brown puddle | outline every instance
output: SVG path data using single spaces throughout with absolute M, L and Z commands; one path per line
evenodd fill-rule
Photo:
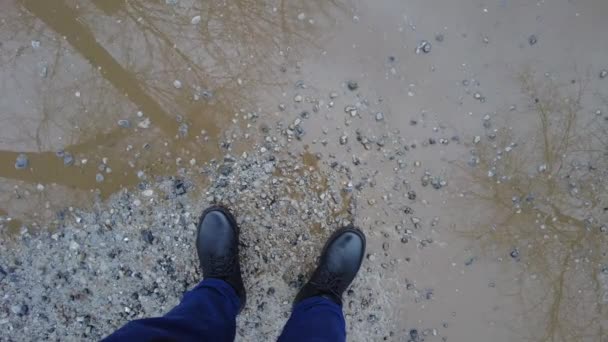
M 160 1 L 93 1 L 76 4 L 60 0 L 41 1 L 24 0 L 0 4 L 1 51 L 0 58 L 0 77 L 14 82 L 1 86 L 6 95 L 0 102 L 2 126 L 0 132 L 0 177 L 10 184 L 50 185 L 99 194 L 105 198 L 124 187 L 132 187 L 157 175 L 174 175 L 179 168 L 197 166 L 227 153 L 240 154 L 260 136 L 253 130 L 249 141 L 231 139 L 231 131 L 247 130 L 245 115 L 256 111 L 274 89 L 288 84 L 302 47 L 314 46 L 318 28 L 308 27 L 297 18 L 299 11 L 323 13 L 318 22 L 331 20 L 329 12 L 340 8 L 338 3 L 314 1 L 296 5 L 283 3 L 275 8 L 248 1 L 239 1 L 228 4 L 181 1 L 174 5 Z M 19 153 L 27 154 L 29 164 L 27 170 L 17 170 L 13 166 Z M 59 210 L 68 206 L 82 206 L 82 201 L 70 201 L 69 195 L 64 202 L 50 204 Z M 73 155 L 73 165 L 64 165 L 64 159 L 55 155 L 58 150 Z M 199 23 L 193 23 L 195 13 L 205 18 Z M 15 206 L 0 202 L 0 208 L 8 209 Z M 18 213 L 7 209 L 9 216 Z M 146 176 L 138 179 L 138 172 Z M 279 30 L 279 35 L 268 34 Z
M 606 188 L 605 170 L 608 161 L 601 118 L 589 117 L 584 111 L 585 81 L 576 80 L 563 85 L 526 71 L 520 77 L 523 90 L 528 99 L 527 113 L 535 119 L 531 125 L 533 140 L 522 140 L 506 129 L 498 131 L 495 145 L 485 144 L 477 149 L 479 164 L 472 175 L 472 191 L 467 195 L 478 208 L 484 208 L 484 213 L 471 231 L 461 232 L 466 236 L 479 241 L 487 252 L 501 250 L 505 258 L 521 264 L 517 292 L 512 294 L 522 305 L 527 328 L 521 335 L 533 341 L 602 341 L 607 337 L 606 315 L 608 276 L 608 256 L 605 248 L 608 244 L 608 229 L 606 225 L 608 198 L 600 189 Z

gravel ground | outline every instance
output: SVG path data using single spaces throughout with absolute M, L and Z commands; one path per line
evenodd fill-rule
M 312 270 L 325 238 L 340 225 L 350 222 L 354 209 L 347 190 L 339 188 L 340 181 L 348 179 L 348 171 L 337 172 L 329 179 L 318 172 L 313 172 L 296 156 L 279 159 L 265 147 L 260 152 L 245 158 L 227 158 L 204 168 L 211 182 L 207 188 L 197 189 L 186 179 L 160 179 L 152 186 L 137 192 L 123 191 L 104 203 L 99 203 L 93 211 L 71 210 L 67 216 L 66 225 L 53 234 L 45 233 L 34 236 L 24 233 L 15 241 L 1 241 L 3 252 L 0 258 L 0 286 L 3 296 L 0 305 L 0 324 L 5 332 L 0 341 L 45 340 L 71 341 L 102 338 L 131 319 L 161 315 L 177 304 L 184 292 L 197 284 L 201 277 L 194 247 L 196 223 L 202 210 L 211 203 L 223 203 L 234 210 L 242 231 L 241 239 L 245 278 L 249 298 L 247 307 L 239 317 L 237 336 L 241 340 L 271 340 L 279 334 L 290 312 L 292 299 Z M 345 304 L 350 340 L 363 341 L 389 336 L 391 328 L 381 321 L 390 298 L 379 279 L 365 263 L 359 276 L 345 298 Z

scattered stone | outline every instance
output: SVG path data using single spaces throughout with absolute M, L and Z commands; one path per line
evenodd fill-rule
M 99 173 L 97 173 L 96 176 L 96 182 L 100 183 L 104 181 L 105 178 L 104 178 L 103 174 Z
M 433 177 L 430 182 L 434 189 L 438 190 L 447 185 L 447 182 L 439 177 Z
M 484 101 L 485 103 L 485 97 L 479 92 L 475 92 L 473 95 L 473 97 L 477 100 L 478 100 L 483 103 Z
M 194 16 L 191 20 L 191 24 L 193 25 L 196 25 L 200 23 L 201 21 L 201 17 L 200 15 L 196 15 L 198 16 Z
M 409 333 L 410 337 L 410 341 L 415 342 L 419 342 L 419 337 L 418 330 L 416 329 L 411 329 Z
M 71 241 L 69 244 L 69 249 L 73 251 L 77 251 L 80 247 L 80 245 L 75 241 Z
M 483 119 L 483 124 L 484 128 L 489 129 L 491 126 L 491 122 L 490 120 L 491 118 L 489 114 L 486 114 Z
M 510 256 L 515 259 L 518 259 L 520 255 L 519 249 L 515 248 L 510 252 Z
M 342 135 L 339 139 L 340 146 L 341 145 L 346 145 L 348 141 L 348 137 L 346 135 Z
M 219 169 L 220 174 L 224 176 L 228 176 L 232 173 L 233 169 L 231 164 L 225 163 L 221 165 Z
M 20 316 L 24 316 L 28 314 L 29 312 L 29 308 L 27 305 L 23 304 L 17 304 L 19 305 L 15 305 L 11 306 L 11 312 L 16 315 Z
M 153 244 L 154 238 L 153 234 L 152 233 L 149 229 L 145 229 L 141 231 L 141 235 L 144 241 L 149 244 Z
M 71 153 L 67 152 L 64 153 L 63 162 L 65 166 L 70 166 L 74 164 L 75 160 L 72 155 Z
M 144 120 L 138 123 L 138 127 L 144 129 L 145 129 L 149 128 L 151 124 L 151 120 L 149 118 L 145 118 Z
M 476 156 L 472 156 L 467 163 L 468 163 L 468 165 L 472 167 L 476 167 L 479 163 L 480 161 L 478 157 Z
M 263 165 L 263 170 L 264 168 L 265 173 L 270 174 L 272 174 L 274 172 L 275 168 L 273 163 L 272 162 L 268 162 Z
M 48 64 L 45 62 L 40 62 L 38 66 L 39 66 L 39 76 L 42 78 L 46 78 L 48 75 Z
M 420 54 L 420 52 L 427 54 L 431 52 L 431 47 L 432 47 L 430 42 L 426 40 L 422 40 L 418 45 L 416 49 L 416 54 Z
M 294 97 L 294 102 L 298 103 L 303 101 L 303 96 L 298 94 L 295 96 Z
M 349 114 L 353 117 L 355 117 L 357 114 L 357 108 L 353 105 L 347 105 L 346 107 L 345 105 L 344 112 L 348 114 Z
M 608 77 L 608 70 L 606 69 L 604 69 L 600 71 L 599 75 L 600 79 L 606 79 L 604 78 Z
M 176 195 L 180 196 L 186 194 L 187 192 L 186 186 L 182 180 L 177 179 L 177 180 L 174 181 L 174 191 Z
M 428 186 L 428 185 L 430 181 L 430 175 L 425 173 L 421 178 L 421 185 L 424 187 Z
M 408 191 L 407 196 L 408 194 L 408 199 L 413 200 L 415 200 L 417 196 L 415 191 L 411 190 L 412 191 Z
M 535 35 L 530 35 L 528 39 L 529 45 L 532 46 L 536 44 L 537 42 L 537 36 Z
M 29 165 L 29 160 L 26 154 L 21 153 L 21 154 L 18 155 L 16 159 L 15 166 L 16 169 L 21 170 L 27 168 Z
M 357 82 L 350 80 L 347 82 L 347 86 L 350 91 L 354 91 L 358 89 L 359 86 Z
M 151 189 L 147 189 L 142 192 L 142 195 L 146 197 L 152 197 L 154 195 L 154 191 Z
M 189 125 L 186 123 L 181 123 L 178 128 L 178 132 L 180 137 L 186 137 L 188 134 L 189 129 Z
M 181 89 L 182 87 L 182 82 L 180 80 L 176 80 L 173 82 L 173 86 L 177 89 Z
M 131 128 L 131 123 L 130 121 L 125 119 L 120 119 L 122 120 L 118 120 L 118 126 L 124 128 Z
M 384 119 L 384 114 L 381 112 L 377 112 L 375 116 L 376 121 L 383 121 Z
M 477 257 L 474 256 L 469 258 L 465 261 L 465 266 L 469 266 L 473 264 L 476 259 L 477 261 Z
M 475 136 L 473 140 L 474 145 L 475 144 L 477 144 L 481 141 L 481 137 L 479 136 Z

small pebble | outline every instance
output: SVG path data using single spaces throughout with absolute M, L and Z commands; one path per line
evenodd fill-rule
M 176 79 L 173 83 L 173 85 L 176 89 L 180 89 L 182 88 L 182 84 L 181 81 L 177 80 Z
M 520 255 L 519 249 L 515 248 L 510 252 L 510 256 L 515 259 L 517 259 Z
M 194 25 L 196 25 L 200 23 L 201 21 L 201 16 L 194 16 L 191 20 L 191 24 Z
M 358 89 L 358 83 L 354 81 L 353 82 L 352 80 L 347 82 L 347 86 L 349 90 L 354 91 Z
M 377 112 L 375 116 L 376 121 L 383 121 L 384 119 L 384 114 L 381 112 Z
M 419 44 L 416 49 L 416 54 L 420 54 L 420 52 L 427 54 L 431 52 L 431 43 L 425 40 L 422 40 Z
M 105 178 L 104 178 L 103 174 L 99 173 L 97 173 L 96 176 L 96 182 L 100 183 L 104 181 Z
M 143 240 L 149 244 L 153 244 L 154 238 L 154 237 L 151 231 L 147 229 L 145 229 L 141 231 L 141 233 Z
M 129 120 L 121 119 L 123 120 L 118 120 L 118 126 L 124 128 L 130 128 L 131 126 L 131 124 Z
M 355 106 L 351 105 L 347 105 L 346 107 L 345 105 L 344 112 L 348 114 L 349 114 L 353 117 L 357 115 L 357 110 Z
M 71 153 L 67 152 L 64 153 L 63 161 L 65 166 L 69 166 L 73 165 L 75 160 L 74 159 Z
M 17 156 L 15 164 L 15 168 L 19 170 L 27 168 L 29 164 L 29 160 L 27 156 L 27 155 L 22 153 Z
M 141 129 L 146 129 L 150 127 L 151 122 L 149 118 L 145 118 L 144 120 L 138 123 L 138 127 L 143 128 Z
M 604 78 L 608 77 L 608 70 L 606 69 L 604 69 L 600 71 L 599 75 L 600 79 L 604 79 Z
M 531 46 L 536 44 L 537 42 L 537 36 L 535 35 L 530 35 L 528 39 L 528 41 Z

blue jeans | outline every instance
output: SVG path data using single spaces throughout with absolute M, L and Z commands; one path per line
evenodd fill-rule
M 108 342 L 119 341 L 233 341 L 236 333 L 236 318 L 240 305 L 240 301 L 232 287 L 224 281 L 215 279 L 207 279 L 185 294 L 179 305 L 174 308 L 163 317 L 142 319 L 130 322 L 103 340 Z M 345 322 L 341 307 L 328 299 L 321 297 L 312 297 L 306 299 L 294 306 L 291 316 L 279 338 L 279 342 L 290 341 L 346 341 Z

